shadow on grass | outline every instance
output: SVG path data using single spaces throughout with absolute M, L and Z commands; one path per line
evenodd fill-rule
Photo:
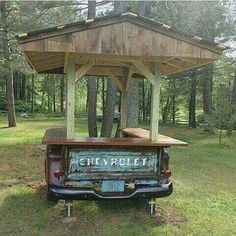
M 51 235 L 64 229 L 65 225 L 62 223 L 64 218 L 64 201 L 59 201 L 59 203 L 48 202 L 46 199 L 46 188 L 42 185 L 34 187 L 22 185 L 20 186 L 16 186 L 6 189 L 0 206 L 0 232 L 4 235 L 30 235 L 47 232 L 49 230 L 53 232 Z M 124 233 L 120 227 L 121 225 L 125 225 L 125 232 L 131 232 L 144 233 L 151 230 L 155 227 L 169 223 L 165 216 L 162 215 L 166 213 L 153 215 L 152 217 L 146 210 L 146 200 L 142 199 L 137 199 L 133 200 L 85 201 L 74 201 L 74 216 L 78 219 L 74 223 L 69 225 L 67 230 L 70 229 L 72 233 L 74 232 L 87 233 L 83 235 L 109 235 L 104 233 L 108 229 L 117 231 L 117 235 Z M 0 201 L 2 197 L 0 194 Z
M 12 127 L 5 126 L 4 127 L 0 127 L 0 129 L 10 129 Z M 14 126 L 13 128 L 15 128 Z

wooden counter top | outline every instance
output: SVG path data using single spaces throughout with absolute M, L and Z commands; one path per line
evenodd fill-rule
M 149 140 L 150 134 L 150 131 L 140 128 L 126 128 L 121 131 L 129 136 L 137 138 L 141 138 L 150 141 L 148 142 L 153 142 Z M 154 142 L 164 146 L 164 145 L 171 146 L 187 146 L 187 143 L 173 138 L 171 137 L 160 134 L 158 134 L 158 141 L 152 141 Z
M 158 147 L 181 146 L 186 146 L 187 143 L 180 141 L 164 135 L 160 135 L 158 141 L 151 141 L 146 137 L 149 137 L 148 131 L 142 131 L 137 128 L 135 133 L 133 128 L 128 128 L 122 131 L 131 136 L 136 136 L 133 138 L 80 138 L 76 137 L 72 139 L 66 139 L 66 128 L 52 128 L 47 130 L 46 131 L 42 141 L 43 144 L 58 144 L 65 145 L 90 146 L 90 147 L 97 146 L 102 146 L 109 147 L 107 146 L 130 147 Z

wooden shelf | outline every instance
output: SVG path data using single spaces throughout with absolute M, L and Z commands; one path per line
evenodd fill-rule
M 180 141 L 164 135 L 159 135 L 159 141 L 150 141 L 148 137 L 149 137 L 148 131 L 143 130 L 138 128 L 129 128 L 123 130 L 123 132 L 134 137 L 130 138 L 80 138 L 76 137 L 72 139 L 66 139 L 66 128 L 53 128 L 46 130 L 44 137 L 42 141 L 43 144 L 72 145 L 83 146 L 87 147 L 102 146 L 106 147 L 110 146 L 127 147 L 158 147 L 181 146 L 186 146 L 187 143 Z

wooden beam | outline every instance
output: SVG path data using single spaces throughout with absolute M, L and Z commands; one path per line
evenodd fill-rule
M 82 78 L 89 70 L 94 65 L 96 61 L 95 60 L 91 60 L 86 64 L 85 64 L 76 71 L 76 82 L 78 82 L 80 78 Z
M 198 68 L 204 65 L 210 64 L 214 62 L 214 60 L 210 60 L 203 63 L 200 63 L 200 62 L 194 66 L 193 65 L 190 69 L 190 67 L 185 67 L 184 69 L 184 67 L 178 70 L 164 71 L 164 74 L 167 75 L 175 74 L 181 72 L 183 72 L 187 70 L 194 69 Z
M 69 56 L 69 53 L 65 53 L 64 60 L 64 67 L 63 72 L 66 73 L 67 69 L 68 60 Z
M 127 123 L 128 109 L 128 91 L 125 90 L 127 89 L 123 89 L 122 93 L 121 94 L 121 115 L 120 128 L 123 129 L 127 127 Z
M 130 83 L 132 79 L 132 76 L 134 68 L 135 67 L 131 66 L 128 71 L 128 74 L 127 79 L 125 85 L 125 91 L 127 92 L 129 88 Z
M 109 77 L 118 88 L 121 92 L 123 90 L 123 86 L 119 79 L 115 76 L 114 75 L 110 69 L 106 68 L 104 69 L 103 69 L 105 74 Z
M 171 66 L 179 69 L 180 68 L 182 67 L 175 64 L 174 64 L 166 61 L 161 64 L 166 65 L 164 64 L 169 65 Z
M 153 85 L 152 86 L 152 91 L 151 110 L 151 120 L 150 135 L 150 139 L 153 141 L 157 141 L 158 139 L 159 120 L 159 111 L 160 95 L 161 77 L 160 69 L 159 64 L 155 63 L 154 66 L 154 72 L 155 76 Z
M 68 55 L 68 57 L 66 69 L 66 117 L 67 135 L 67 139 L 71 139 L 74 138 L 74 120 L 75 98 L 75 84 L 76 78 L 75 73 L 76 75 L 75 62 L 75 57 L 71 55 Z
M 104 68 L 96 67 L 98 66 L 93 66 L 86 74 L 86 75 L 97 76 L 107 76 L 107 74 L 104 70 Z M 120 77 L 124 78 L 126 75 L 127 70 L 123 68 L 113 68 L 112 70 L 112 74 L 116 77 Z
M 196 63 L 197 62 L 186 58 L 181 57 L 177 58 L 181 60 L 179 61 L 184 61 L 190 63 L 190 64 L 194 64 L 195 66 Z
M 151 84 L 154 84 L 154 76 L 152 72 L 150 70 L 143 62 L 134 60 L 132 62 L 136 68 L 137 68 L 139 72 L 149 80 Z

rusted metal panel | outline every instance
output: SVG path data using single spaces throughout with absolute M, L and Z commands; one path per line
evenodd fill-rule
M 157 175 L 157 167 L 159 163 L 158 153 L 157 149 L 145 150 L 137 150 L 105 149 L 75 150 L 71 149 L 73 150 L 68 150 L 68 179 L 72 180 L 89 179 L 109 179 L 114 178 L 119 179 L 121 178 L 126 179 L 127 177 L 131 178 L 135 176 L 135 178 L 142 177 L 152 177 Z

